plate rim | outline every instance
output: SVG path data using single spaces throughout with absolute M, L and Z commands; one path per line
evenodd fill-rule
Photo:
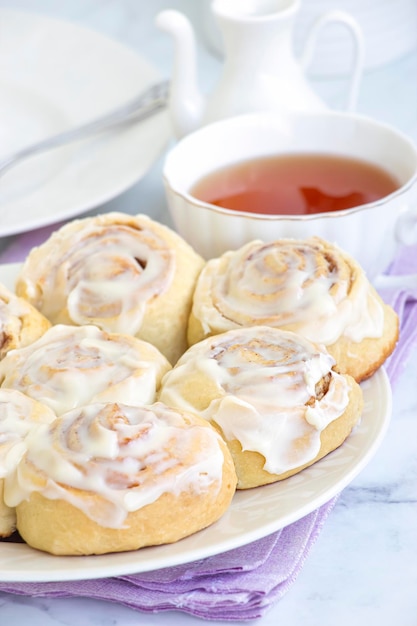
M 72 205 L 65 201 L 65 188 L 75 187 L 74 183 L 83 171 L 83 163 L 78 167 L 70 160 L 49 179 L 34 189 L 15 198 L 7 198 L 0 203 L 0 237 L 7 237 L 20 234 L 73 218 L 108 202 L 125 192 L 142 179 L 166 148 L 172 136 L 172 131 L 168 110 L 162 110 L 137 125 L 130 139 L 128 133 L 124 133 L 122 145 L 117 149 L 117 142 L 109 134 L 105 141 L 116 148 L 116 157 L 112 157 L 113 163 L 120 157 L 125 159 L 123 147 L 137 141 L 143 127 L 152 132 L 153 149 L 140 149 L 131 155 L 128 167 L 123 168 L 123 173 L 116 173 L 115 179 L 108 175 L 110 166 L 106 166 L 104 190 L 102 183 L 99 188 L 92 182 L 91 187 L 83 181 L 80 186 L 84 189 Z M 22 28 L 31 21 L 63 29 L 63 33 L 76 32 L 85 38 L 92 37 L 104 47 L 112 47 L 114 62 L 122 62 L 123 58 L 129 58 L 139 74 L 143 73 L 143 81 L 136 83 L 138 92 L 151 84 L 161 80 L 161 74 L 155 65 L 129 45 L 102 32 L 73 20 L 27 10 L 0 7 L 0 16 L 2 20 L 22 18 Z M 49 189 L 55 199 L 57 191 L 53 187 L 57 175 L 63 177 L 60 183 L 62 190 L 60 201 L 53 203 L 48 196 Z M 24 206 L 29 211 L 35 201 L 40 207 L 41 214 L 24 216 Z M 91 157 L 93 165 L 97 158 L 97 150 Z M 56 154 L 69 148 L 65 147 L 55 149 Z M 40 56 L 47 56 L 47 44 L 45 44 L 46 52 L 40 51 Z M 8 73 L 2 79 L 7 81 L 12 69 L 8 69 Z M 42 203 L 45 198 L 49 207 L 47 211 Z M 143 163 L 137 163 L 139 154 Z M 126 85 L 129 85 L 129 75 L 126 79 Z
M 376 437 L 365 451 L 357 464 L 338 481 L 311 501 L 295 510 L 280 521 L 263 526 L 261 530 L 248 532 L 233 539 L 220 541 L 215 549 L 202 545 L 181 553 L 176 548 L 187 543 L 187 539 L 204 538 L 204 534 L 222 523 L 222 518 L 206 529 L 173 544 L 146 547 L 136 551 L 90 556 L 56 556 L 39 552 L 22 543 L 0 542 L 0 545 L 15 556 L 16 570 L 5 570 L 0 551 L 0 582 L 15 582 L 26 583 L 88 580 L 119 576 L 125 576 L 144 573 L 186 564 L 198 560 L 218 555 L 254 542 L 276 532 L 313 512 L 336 496 L 356 477 L 374 456 L 387 431 L 391 414 L 391 388 L 386 371 L 382 368 L 373 375 L 372 379 L 383 385 L 387 401 L 384 413 L 379 416 L 380 420 Z M 28 570 L 26 565 L 19 567 L 22 554 L 30 554 L 39 560 L 38 570 Z M 302 471 L 307 474 L 324 463 L 334 455 L 343 453 L 343 445 L 309 468 Z M 247 491 L 273 490 L 275 483 Z M 174 546 L 174 552 L 167 558 L 165 553 Z M 237 494 L 243 499 L 246 494 L 242 491 Z M 103 560 L 111 562 L 102 568 Z M 50 563 L 52 567 L 46 570 L 44 565 Z M 291 481 L 296 475 L 285 480 Z M 148 557 L 157 554 L 153 559 Z
M 368 419 L 373 427 L 372 438 L 368 435 L 365 446 L 361 449 L 354 462 L 345 463 L 348 467 L 342 476 L 306 502 L 278 519 L 274 519 L 255 529 L 227 537 L 214 546 L 209 542 L 204 546 L 204 536 L 211 537 L 226 518 L 228 511 L 216 522 L 207 528 L 172 544 L 146 547 L 135 551 L 89 556 L 55 556 L 35 550 L 24 543 L 13 543 L 9 541 L 0 541 L 0 582 L 32 583 L 99 579 L 111 576 L 124 576 L 143 573 L 180 565 L 224 553 L 263 538 L 299 520 L 328 502 L 342 491 L 364 468 L 374 456 L 384 438 L 390 423 L 392 411 L 392 389 L 386 370 L 382 366 L 373 376 L 362 383 L 365 405 L 363 416 L 350 437 L 368 425 L 363 421 Z M 294 484 L 301 479 L 311 476 L 319 470 L 331 465 L 333 460 L 346 455 L 348 446 L 341 446 L 314 464 L 284 481 L 237 492 L 230 506 L 230 511 L 239 506 L 239 501 L 254 494 L 270 493 Z M 22 263 L 0 264 L 0 281 L 9 288 L 13 288 L 14 280 Z M 39 561 L 38 569 L 28 571 L 24 555 L 32 556 Z M 367 408 L 367 404 L 372 398 L 378 390 L 378 406 Z M 15 566 L 14 570 L 5 568 L 5 558 Z M 45 564 L 51 567 L 45 570 Z M 187 551 L 187 543 L 191 544 Z

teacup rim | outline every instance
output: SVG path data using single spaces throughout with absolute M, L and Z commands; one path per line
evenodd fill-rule
M 198 208 L 228 216 L 237 217 L 260 221 L 312 221 L 325 218 L 330 219 L 335 219 L 341 216 L 349 215 L 381 206 L 406 194 L 417 183 L 417 147 L 414 141 L 402 131 L 394 126 L 366 115 L 355 112 L 325 110 L 323 111 L 289 111 L 282 114 L 277 114 L 272 111 L 255 111 L 217 120 L 199 128 L 182 138 L 167 154 L 163 168 L 162 176 L 165 187 L 176 196 L 185 200 L 190 204 Z M 200 133 L 210 132 L 211 128 L 224 126 L 228 124 L 247 120 L 264 119 L 268 117 L 272 119 L 283 117 L 295 119 L 299 117 L 317 119 L 323 117 L 358 120 L 392 133 L 400 140 L 404 142 L 414 152 L 416 159 L 416 169 L 410 178 L 400 187 L 391 193 L 375 201 L 349 208 L 336 211 L 302 215 L 280 214 L 264 214 L 225 208 L 200 200 L 186 191 L 180 191 L 173 186 L 166 173 L 166 167 L 176 148 L 186 142 L 189 137 L 195 136 Z

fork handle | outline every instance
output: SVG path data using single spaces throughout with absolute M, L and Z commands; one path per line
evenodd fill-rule
M 12 154 L 0 161 L 0 175 L 20 161 L 34 155 L 110 129 L 118 125 L 131 122 L 137 122 L 145 119 L 160 110 L 166 107 L 168 101 L 169 81 L 163 81 L 150 87 L 138 97 L 107 114 L 90 122 L 64 132 L 51 136 L 46 139 L 22 149 Z

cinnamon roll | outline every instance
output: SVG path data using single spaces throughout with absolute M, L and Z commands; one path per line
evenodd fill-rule
M 11 350 L 16 348 L 23 347 L 31 343 L 41 336 L 52 325 L 39 311 L 23 298 L 18 297 L 12 292 L 0 283 L 0 361 Z
M 235 491 L 236 475 L 230 454 L 220 435 L 205 421 L 193 415 L 174 410 L 159 403 L 146 407 L 134 407 L 116 403 L 88 405 L 66 413 L 49 426 L 31 434 L 27 450 L 17 468 L 13 484 L 9 484 L 6 496 L 17 511 L 17 529 L 29 546 L 55 554 L 82 555 L 135 550 L 144 546 L 171 543 L 210 525 L 222 515 L 228 507 Z
M 200 275 L 195 291 L 188 332 L 188 340 L 191 345 L 210 335 L 235 328 L 261 324 L 296 332 L 308 339 L 323 344 L 335 358 L 338 371 L 352 375 L 359 382 L 368 377 L 381 366 L 394 349 L 398 338 L 398 318 L 393 309 L 384 303 L 357 262 L 335 245 L 316 237 L 303 240 L 283 239 L 268 243 L 253 241 L 234 251 L 230 251 L 208 262 Z
M 186 331 L 195 281 L 204 263 L 201 257 L 175 232 L 144 215 L 133 216 L 115 212 L 72 221 L 53 233 L 47 241 L 30 252 L 17 279 L 16 293 L 26 299 L 54 324 L 71 324 L 75 325 L 94 324 L 108 332 L 123 332 L 143 339 L 155 345 L 173 363 L 186 348 Z
M 333 370 L 334 360 L 325 349 L 292 332 L 264 326 L 238 328 L 206 339 L 192 346 L 180 359 L 174 368 L 164 376 L 159 395 L 161 401 L 176 408 L 194 412 L 211 423 L 218 429 L 228 444 L 236 467 L 239 489 L 251 488 L 284 479 L 312 464 L 342 444 L 361 416 L 363 405 L 362 389 L 351 376 L 339 374 Z
M 19 461 L 26 449 L 26 440 L 28 433 L 39 425 L 52 422 L 56 416 L 49 408 L 37 402 L 18 391 L 7 389 L 0 389 L 0 537 L 7 537 L 15 531 L 16 522 L 15 507 L 9 507 L 4 500 L 4 484 L 14 472 Z
M 50 407 L 57 416 L 76 407 L 92 402 L 122 401 L 128 404 L 147 404 L 153 402 L 162 377 L 171 367 L 168 361 L 155 346 L 132 336 L 118 333 L 107 333 L 92 325 L 78 327 L 62 325 L 52 326 L 40 339 L 28 346 L 10 352 L 0 363 L 0 387 L 5 388 L 16 389 Z

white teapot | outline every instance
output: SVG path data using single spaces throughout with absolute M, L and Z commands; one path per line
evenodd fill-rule
M 156 17 L 156 25 L 173 36 L 175 44 L 174 64 L 171 85 L 170 110 L 176 137 L 182 137 L 198 127 L 222 118 L 258 110 L 283 111 L 296 110 L 317 111 L 327 108 L 324 102 L 315 94 L 304 75 L 312 57 L 317 36 L 322 27 L 331 22 L 340 22 L 348 28 L 353 38 L 354 48 L 354 57 L 346 109 L 351 110 L 355 107 L 359 83 L 363 65 L 364 48 L 362 32 L 358 24 L 348 13 L 340 11 L 329 11 L 321 15 L 313 25 L 306 39 L 301 60 L 296 60 L 292 48 L 292 33 L 295 18 L 300 7 L 300 0 L 213 0 L 211 8 L 223 37 L 225 60 L 222 72 L 214 91 L 208 98 L 204 98 L 197 88 L 196 42 L 192 25 L 186 16 L 176 10 L 164 10 Z

